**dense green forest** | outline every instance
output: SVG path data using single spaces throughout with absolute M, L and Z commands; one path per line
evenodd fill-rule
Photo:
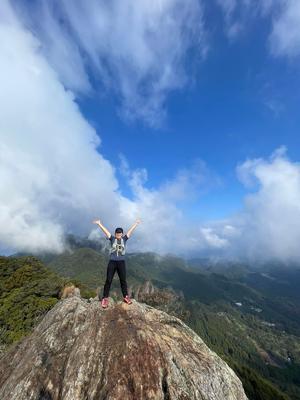
M 154 253 L 133 253 L 127 255 L 127 276 L 129 289 L 133 295 L 137 288 L 147 281 L 151 281 L 157 289 L 156 294 L 146 297 L 143 301 L 179 317 L 200 335 L 210 348 L 218 353 L 234 370 L 240 377 L 250 400 L 300 400 L 300 323 L 298 286 L 300 282 L 300 275 L 295 269 L 282 271 L 268 267 L 268 272 L 259 272 L 244 265 L 216 266 L 205 267 L 194 261 L 190 263 L 171 255 L 161 257 Z M 0 316 L 1 327 L 0 342 L 3 348 L 16 341 L 30 332 L 32 328 L 54 304 L 58 301 L 62 287 L 71 282 L 80 288 L 83 297 L 95 297 L 103 286 L 106 274 L 107 254 L 102 246 L 89 246 L 88 240 L 83 243 L 73 240 L 71 250 L 58 256 L 47 254 L 36 257 L 23 255 L 16 257 L 1 257 Z M 111 290 L 111 295 L 121 299 L 119 283 L 116 275 Z M 170 288 L 182 297 L 171 300 L 162 294 Z
M 94 295 L 94 291 L 89 289 L 78 281 L 69 279 L 58 275 L 46 267 L 36 258 L 32 256 L 25 256 L 16 258 L 0 256 L 0 324 L 1 328 L 0 335 L 0 349 L 4 349 L 24 336 L 31 332 L 32 328 L 42 319 L 46 312 L 52 308 L 58 301 L 62 288 L 72 282 L 80 288 L 82 296 L 86 296 Z

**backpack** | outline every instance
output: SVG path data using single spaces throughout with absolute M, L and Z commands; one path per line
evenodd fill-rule
M 114 252 L 116 252 L 117 256 L 124 255 L 125 255 L 125 244 L 123 238 L 121 238 L 121 242 L 119 245 L 118 243 L 116 238 L 115 238 L 110 249 L 110 254 Z

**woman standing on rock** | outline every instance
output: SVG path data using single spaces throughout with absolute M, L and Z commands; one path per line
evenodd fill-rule
M 113 236 L 102 224 L 99 219 L 92 222 L 97 224 L 102 230 L 105 234 L 107 239 L 110 240 L 111 245 L 110 252 L 110 257 L 109 262 L 107 268 L 107 272 L 106 281 L 104 285 L 103 294 L 101 301 L 102 308 L 106 308 L 108 305 L 108 299 L 110 287 L 112 282 L 115 271 L 117 271 L 119 278 L 124 300 L 127 304 L 132 304 L 131 300 L 128 294 L 126 278 L 126 272 L 125 255 L 126 243 L 130 236 L 133 231 L 141 221 L 139 218 L 133 225 L 123 237 L 123 229 L 119 227 L 115 229 L 115 235 Z M 100 300 L 100 293 L 99 298 Z

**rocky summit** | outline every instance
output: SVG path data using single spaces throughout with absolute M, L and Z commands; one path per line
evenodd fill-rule
M 60 300 L 45 316 L 30 335 L 26 337 L 4 353 L 0 360 L 0 400 L 7 400 L 156 400 L 194 400 L 242 400 L 247 399 L 240 381 L 233 371 L 222 359 L 209 349 L 199 336 L 179 319 L 148 305 L 134 300 L 131 305 L 111 300 L 108 309 L 102 309 L 98 299 L 83 300 L 76 291 L 72 296 Z

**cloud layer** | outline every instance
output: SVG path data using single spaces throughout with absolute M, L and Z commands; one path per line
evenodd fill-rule
M 230 257 L 237 257 L 248 260 L 261 260 L 276 259 L 282 261 L 299 261 L 300 257 L 299 241 L 300 237 L 300 163 L 291 161 L 287 156 L 285 147 L 280 147 L 267 159 L 249 159 L 237 167 L 238 177 L 245 186 L 253 191 L 245 197 L 243 210 L 225 221 L 216 221 L 205 230 L 200 229 L 207 243 L 211 248 L 219 251 L 219 255 Z
M 77 92 L 86 93 L 94 87 L 98 90 L 114 92 L 119 100 L 121 113 L 125 118 L 132 119 L 139 118 L 151 125 L 157 125 L 164 119 L 166 96 L 170 91 L 181 88 L 187 83 L 187 74 L 185 62 L 185 56 L 191 48 L 195 48 L 198 57 L 203 55 L 206 50 L 202 17 L 201 3 L 196 0 L 146 0 L 142 1 L 128 0 L 119 1 L 91 0 L 80 0 L 73 2 L 66 0 L 43 0 L 38 2 L 33 2 L 31 8 L 22 1 L 17 2 L 19 14 L 33 33 L 37 35 L 42 44 L 42 51 L 57 72 L 64 85 Z M 90 77 L 92 73 L 94 77 L 92 84 Z
M 212 186 L 218 186 L 220 181 L 199 158 L 156 188 L 147 187 L 148 171 L 143 168 L 132 170 L 125 154 L 120 156 L 120 166 L 115 167 L 101 155 L 101 140 L 97 131 L 86 121 L 76 103 L 76 94 L 93 90 L 84 55 L 92 60 L 91 67 L 97 69 L 107 91 L 113 84 L 113 77 L 118 77 L 116 91 L 122 92 L 124 110 L 135 112 L 140 101 L 143 105 L 141 117 L 151 119 L 162 109 L 167 92 L 185 83 L 184 54 L 193 43 L 193 35 L 199 38 L 198 27 L 194 29 L 194 18 L 189 27 L 184 27 L 184 20 L 194 9 L 201 16 L 201 10 L 194 1 L 186 1 L 177 28 L 175 22 L 179 12 L 180 1 L 150 2 L 138 2 L 138 10 L 132 10 L 129 0 L 122 2 L 122 10 L 117 10 L 117 2 L 105 7 L 103 2 L 84 3 L 79 1 L 67 9 L 67 2 L 61 1 L 60 16 L 65 15 L 67 28 L 58 23 L 50 3 L 43 2 L 39 9 L 45 23 L 42 27 L 22 13 L 20 6 L 17 13 L 7 0 L 1 2 L 0 25 L 0 221 L 0 252 L 21 250 L 38 251 L 42 250 L 63 251 L 63 233 L 72 232 L 80 235 L 101 236 L 101 232 L 90 224 L 93 218 L 100 218 L 111 231 L 119 224 L 127 229 L 139 216 L 142 220 L 131 246 L 131 251 L 145 251 L 170 252 L 188 256 L 204 254 L 257 259 L 274 258 L 282 260 L 300 259 L 299 241 L 300 237 L 300 165 L 288 159 L 286 148 L 279 148 L 267 159 L 249 159 L 237 167 L 237 176 L 250 192 L 245 198 L 243 210 L 239 214 L 203 225 L 188 222 L 182 210 L 182 204 L 201 202 L 201 195 Z M 121 45 L 121 38 L 125 28 L 119 20 L 121 12 L 128 16 L 132 36 Z M 125 197 L 120 190 L 116 172 L 121 173 L 132 192 L 132 199 Z M 78 11 L 90 22 L 91 30 L 86 33 Z M 105 26 L 109 18 L 117 28 L 110 39 L 108 33 L 112 28 Z M 293 3 L 286 2 L 286 9 L 279 8 L 278 22 Z M 99 29 L 104 39 L 100 44 L 98 35 L 89 37 Z M 103 18 L 97 26 L 93 16 L 102 14 Z M 157 83 L 152 87 L 144 87 L 144 81 Z M 112 48 L 112 41 L 117 39 L 120 48 Z M 170 17 L 162 23 L 162 15 Z M 264 12 L 274 5 L 270 3 Z
M 49 250 L 60 252 L 63 248 L 63 234 L 68 231 L 81 235 L 88 235 L 94 227 L 90 222 L 95 218 L 99 217 L 110 230 L 121 224 L 125 229 L 131 225 L 136 217 L 142 217 L 143 223 L 140 229 L 140 238 L 136 243 L 136 249 L 175 250 L 168 239 L 160 232 L 176 232 L 179 223 L 183 217 L 177 203 L 183 200 L 188 194 L 197 195 L 197 187 L 201 186 L 207 173 L 205 166 L 201 161 L 197 161 L 185 170 L 178 171 L 178 175 L 157 189 L 146 189 L 147 172 L 143 169 L 132 171 L 124 155 L 121 168 L 135 197 L 132 201 L 121 194 L 116 176 L 116 168 L 101 155 L 101 141 L 98 134 L 83 117 L 75 101 L 74 94 L 63 86 L 59 73 L 44 55 L 40 41 L 30 31 L 24 28 L 24 21 L 19 18 L 7 0 L 1 3 L 0 38 L 1 47 L 0 56 L 0 175 L 1 179 L 0 214 L 0 251 L 28 250 L 30 251 Z
M 54 71 L 39 53 L 39 43 L 31 34 L 23 29 L 13 12 L 8 2 L 2 2 L 0 32 L 1 43 L 0 60 L 0 136 L 1 211 L 0 216 L 1 221 L 0 240 L 1 246 L 34 249 L 43 248 L 61 250 L 61 234 L 66 230 L 82 231 L 81 225 L 83 216 L 93 216 L 99 209 L 99 201 L 103 200 L 102 210 L 109 216 L 113 214 L 106 200 L 118 207 L 118 196 L 113 194 L 118 187 L 112 166 L 96 150 L 100 144 L 100 140 L 96 133 L 81 115 L 71 92 L 65 90 Z

